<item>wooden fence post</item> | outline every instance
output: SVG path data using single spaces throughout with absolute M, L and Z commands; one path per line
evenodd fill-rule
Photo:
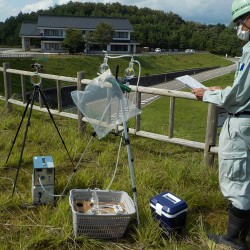
M 169 138 L 173 138 L 174 132 L 174 120 L 175 104 L 175 97 L 170 97 L 170 103 L 169 118 L 169 132 L 168 134 Z
M 57 80 L 56 79 L 57 93 L 57 101 L 58 111 L 61 112 L 62 110 L 62 100 L 61 85 L 61 81 Z
M 141 93 L 138 91 L 135 92 L 136 96 L 136 107 L 141 110 Z M 141 120 L 141 116 L 140 114 L 136 116 L 136 131 L 140 131 L 140 124 Z
M 3 74 L 4 80 L 5 94 L 6 108 L 7 112 L 11 112 L 12 110 L 12 104 L 8 102 L 8 99 L 11 98 L 12 93 L 11 88 L 11 80 L 10 75 L 11 74 L 7 73 L 7 69 L 11 68 L 9 63 L 3 63 Z
M 207 118 L 206 135 L 205 141 L 204 156 L 204 160 L 205 164 L 209 166 L 213 166 L 214 160 L 214 153 L 211 153 L 210 150 L 211 147 L 216 145 L 217 130 L 218 122 L 218 107 L 213 104 L 208 104 L 208 113 Z
M 39 92 L 39 99 L 38 97 L 39 101 L 39 105 L 41 109 L 42 108 L 44 107 L 44 103 L 41 95 Z M 42 80 L 41 78 L 40 89 L 42 92 Z
M 23 103 L 27 103 L 26 92 L 26 91 L 25 76 L 23 75 L 21 75 L 21 83 L 22 93 L 22 97 Z
M 77 89 L 78 91 L 82 91 L 83 90 L 83 86 L 81 82 L 84 78 L 84 72 L 77 72 Z M 80 132 L 84 132 L 85 130 L 85 128 L 83 120 L 82 121 L 83 116 L 79 109 L 78 110 L 78 131 Z

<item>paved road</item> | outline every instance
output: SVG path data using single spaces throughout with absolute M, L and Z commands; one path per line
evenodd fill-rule
M 0 55 L 1 53 L 4 54 L 10 54 L 8 53 L 12 54 L 15 53 L 13 54 L 21 52 L 22 50 L 19 48 L 16 49 L 12 48 L 0 48 Z
M 194 78 L 200 82 L 202 82 L 211 79 L 227 74 L 236 70 L 236 62 L 240 59 L 236 58 L 229 58 L 228 60 L 232 61 L 235 63 L 234 64 L 227 67 L 223 67 L 203 72 L 192 76 Z M 165 83 L 158 84 L 153 86 L 155 88 L 167 89 L 172 90 L 180 90 L 185 88 L 185 85 L 176 80 L 172 80 Z M 141 101 L 142 106 L 144 106 L 159 98 L 161 96 L 156 95 L 142 94 L 142 103 Z

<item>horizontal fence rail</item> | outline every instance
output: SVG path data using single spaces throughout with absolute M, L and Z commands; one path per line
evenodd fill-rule
M 179 98 L 198 101 L 193 94 L 186 92 L 163 89 L 148 87 L 139 87 L 130 85 L 131 91 L 136 97 L 136 104 L 137 108 L 141 109 L 141 102 L 142 94 L 147 94 L 170 97 L 169 124 L 168 136 L 140 130 L 141 124 L 140 114 L 136 118 L 136 124 L 135 128 L 129 128 L 129 133 L 134 135 L 152 139 L 198 149 L 204 150 L 204 161 L 206 165 L 212 166 L 214 161 L 214 157 L 218 152 L 218 148 L 216 145 L 216 141 L 218 117 L 218 110 L 216 106 L 212 104 L 208 104 L 208 110 L 205 142 L 203 143 L 174 137 L 174 122 L 175 98 Z M 6 101 L 6 109 L 11 112 L 12 108 L 12 104 L 25 107 L 27 102 L 26 97 L 26 90 L 24 76 L 32 76 L 34 72 L 12 69 L 10 67 L 9 63 L 4 63 L 0 69 L 3 73 L 5 96 L 0 96 L 0 99 Z M 81 112 L 78 111 L 78 114 L 74 114 L 62 111 L 62 106 L 61 83 L 62 81 L 74 84 L 76 84 L 78 90 L 82 90 L 84 85 L 86 85 L 92 80 L 84 79 L 84 72 L 78 72 L 76 78 L 49 74 L 40 74 L 42 79 L 48 79 L 56 82 L 57 102 L 57 109 L 50 109 L 51 114 L 78 120 L 78 129 L 83 130 L 84 126 L 84 122 L 88 122 L 86 118 L 82 116 Z M 22 101 L 12 98 L 11 79 L 11 74 L 20 75 L 20 83 L 22 91 Z M 32 109 L 43 112 L 48 112 L 46 107 L 44 109 L 41 97 L 39 100 L 39 106 L 34 105 Z M 122 127 L 118 128 L 122 130 Z
M 73 55 L 66 52 L 56 53 L 44 53 L 32 51 L 27 52 L 29 53 L 23 52 L 22 52 L 20 48 L 20 52 L 18 51 L 11 52 L 9 53 L 8 51 L 2 52 L 0 54 L 0 58 L 36 58 L 41 59 L 41 55 L 47 58 L 55 58 L 59 56 L 71 56 L 71 58 L 74 54 L 76 56 L 91 55 L 91 56 L 95 55 L 100 56 L 98 55 L 103 55 L 103 52 L 97 51 L 93 51 L 86 53 L 79 53 L 73 54 Z M 134 56 L 141 56 L 139 57 L 151 55 L 152 56 L 158 56 L 159 54 L 164 55 L 168 55 L 187 54 L 191 54 L 181 51 L 176 52 L 172 51 L 168 51 L 159 53 L 153 52 L 144 52 L 135 54 L 133 53 Z M 194 53 L 197 54 L 209 54 L 209 52 L 207 51 L 198 51 Z M 117 54 L 115 52 L 111 54 Z M 119 55 L 121 53 L 120 51 Z
M 5 58 L 9 59 L 10 58 L 33 58 L 31 59 L 36 58 L 41 59 L 41 53 L 20 53 L 16 52 L 14 53 L 0 53 L 0 57 L 1 59 Z M 43 53 L 43 56 L 47 58 L 59 57 L 58 56 L 58 54 L 47 53 Z M 63 55 L 65 54 L 61 54 L 59 55 Z M 66 53 L 65 55 L 67 55 Z

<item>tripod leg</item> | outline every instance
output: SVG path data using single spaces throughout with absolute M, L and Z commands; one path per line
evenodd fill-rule
M 19 124 L 16 134 L 12 143 L 12 146 L 11 147 L 7 158 L 5 163 L 6 165 L 8 161 L 10 156 L 15 143 L 20 130 L 22 124 L 27 111 L 29 105 L 31 101 L 33 95 L 34 89 L 33 90 L 33 91 L 29 99 L 28 100 L 27 104 L 24 111 L 22 115 L 22 118 Z
M 120 98 L 120 102 L 122 115 L 123 121 L 124 136 L 128 159 L 130 174 L 130 176 L 132 187 L 134 202 L 135 207 L 137 216 L 137 223 L 139 227 L 140 222 L 138 205 L 137 200 L 137 190 L 135 184 L 134 170 L 133 165 L 133 161 L 131 152 L 129 136 L 127 127 L 127 123 L 125 119 L 125 112 L 124 107 L 122 101 L 123 100 L 121 96 Z
M 135 185 L 134 170 L 133 165 L 133 161 L 131 153 L 130 142 L 127 129 L 127 125 L 125 121 L 123 121 L 124 132 L 124 136 L 127 152 L 129 165 L 130 175 L 132 187 L 134 202 L 136 210 L 137 218 L 137 223 L 139 227 L 140 222 L 139 215 L 139 211 L 137 201 L 137 190 Z
M 64 147 L 67 153 L 73 167 L 75 168 L 75 166 L 72 159 L 66 146 L 62 137 L 58 128 L 52 115 L 50 111 L 45 97 L 43 93 L 40 88 L 39 86 L 38 88 L 39 92 L 46 107 L 51 119 L 52 120 L 55 127 L 59 136 Z
M 26 122 L 26 127 L 21 148 L 20 156 L 19 158 L 19 162 L 17 170 L 14 184 L 12 194 L 12 198 L 15 192 L 17 181 L 19 173 L 20 167 L 21 169 L 22 159 L 23 153 L 26 139 L 27 137 L 28 129 L 30 124 L 30 120 L 32 112 L 32 110 L 34 103 L 37 89 L 35 85 L 32 95 L 32 98 L 30 110 L 28 117 L 27 124 Z

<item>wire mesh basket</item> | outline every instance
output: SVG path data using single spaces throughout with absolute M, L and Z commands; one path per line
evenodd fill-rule
M 95 190 L 98 197 L 99 204 L 104 204 L 103 207 L 107 207 L 105 214 L 97 214 L 89 213 L 91 205 L 90 202 L 93 194 L 93 190 L 87 189 L 74 189 L 70 191 L 69 202 L 72 210 L 73 216 L 73 229 L 75 237 L 83 235 L 93 238 L 111 239 L 112 238 L 121 238 L 125 232 L 130 221 L 130 220 L 135 213 L 135 208 L 134 204 L 132 200 L 126 192 L 120 191 Z M 117 213 L 113 212 L 109 212 L 110 206 L 121 208 L 122 212 Z

